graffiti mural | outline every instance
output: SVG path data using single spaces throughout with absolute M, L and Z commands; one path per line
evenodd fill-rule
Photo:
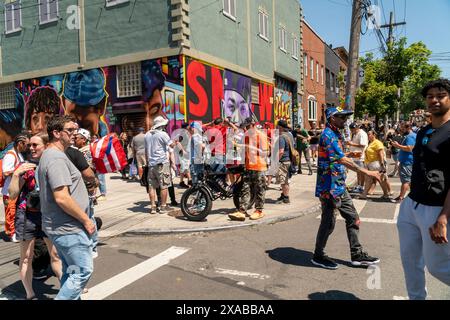
M 266 122 L 273 123 L 274 119 L 274 86 L 270 84 L 260 83 L 259 86 L 259 105 L 253 104 L 253 111 L 256 116 L 260 122 Z
M 287 80 L 276 76 L 276 82 L 274 98 L 275 99 L 274 108 L 274 118 L 275 124 L 282 119 L 286 120 L 290 127 L 293 123 L 293 107 L 295 102 L 293 96 L 294 88 L 294 84 Z
M 243 123 L 246 118 L 253 116 L 253 112 L 251 108 L 251 78 L 226 70 L 224 71 L 224 96 L 222 104 L 222 117 L 227 118 L 236 123 Z
M 222 116 L 222 112 L 221 108 L 223 97 L 223 70 L 216 68 L 188 58 L 186 58 L 186 107 L 187 117 L 189 121 L 198 121 L 207 122 Z

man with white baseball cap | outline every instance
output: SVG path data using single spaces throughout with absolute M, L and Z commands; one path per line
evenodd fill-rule
M 155 213 L 167 213 L 170 208 L 167 205 L 168 188 L 171 184 L 170 162 L 168 156 L 168 151 L 169 147 L 173 148 L 175 144 L 164 130 L 168 123 L 167 119 L 161 116 L 157 116 L 153 121 L 153 125 L 150 131 L 145 134 L 145 154 L 147 159 L 148 167 L 149 194 L 151 205 L 150 214 Z M 161 202 L 161 207 L 156 207 L 156 189 L 160 188 Z

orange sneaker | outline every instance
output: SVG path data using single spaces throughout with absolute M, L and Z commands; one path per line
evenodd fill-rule
M 260 219 L 264 217 L 264 212 L 263 214 L 262 210 L 256 210 L 250 217 L 251 220 L 256 220 Z
M 241 212 L 242 211 L 238 211 L 236 212 L 228 215 L 228 216 L 231 220 L 240 221 L 245 221 L 246 216 L 245 213 Z

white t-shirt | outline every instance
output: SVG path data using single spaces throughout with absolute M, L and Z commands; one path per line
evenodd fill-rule
M 350 146 L 349 150 L 351 151 L 349 152 L 362 152 L 362 156 L 358 159 L 363 161 L 365 158 L 365 149 L 367 148 L 368 144 L 368 136 L 366 132 L 364 130 L 360 129 L 352 138 L 352 142 L 356 144 L 363 145 L 366 147 L 358 147 Z
M 14 149 L 9 151 L 8 152 L 4 157 L 2 161 L 2 172 L 8 172 L 12 171 L 16 168 L 19 163 L 23 163 L 25 161 L 24 160 L 21 154 L 17 154 Z M 8 189 L 12 178 L 12 174 L 5 179 L 4 187 L 3 185 L 2 191 L 2 195 L 7 196 L 9 196 Z M 16 156 L 18 157 L 15 157 L 12 153 L 11 155 L 12 151 Z

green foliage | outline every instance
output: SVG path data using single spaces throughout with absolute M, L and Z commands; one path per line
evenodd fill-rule
M 381 59 L 374 59 L 373 54 L 369 53 L 365 57 L 361 58 L 360 63 L 365 73 L 365 79 L 357 93 L 356 98 L 356 115 L 360 116 L 365 113 L 375 116 L 380 117 L 394 114 L 397 110 L 399 104 L 402 112 L 407 114 L 412 110 L 425 107 L 420 92 L 423 86 L 430 81 L 439 78 L 441 71 L 438 66 L 428 63 L 431 53 L 422 42 L 415 43 L 406 48 L 406 38 L 403 38 L 398 41 L 388 46 L 387 54 Z M 401 96 L 399 101 L 398 92 L 399 87 L 401 90 Z

